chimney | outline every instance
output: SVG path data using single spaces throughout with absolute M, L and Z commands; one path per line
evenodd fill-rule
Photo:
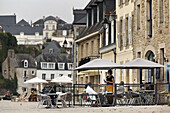
M 45 16 L 43 16 L 43 21 L 45 21 Z
M 15 58 L 15 54 L 14 49 L 9 49 L 8 52 L 8 57 L 11 58 Z
M 31 23 L 31 27 L 33 27 L 32 19 L 30 25 Z

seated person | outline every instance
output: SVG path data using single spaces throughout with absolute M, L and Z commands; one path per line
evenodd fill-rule
M 6 92 L 8 93 L 6 93 L 4 98 L 3 96 L 3 100 L 10 100 L 11 98 L 9 91 Z
M 123 87 L 124 83 L 122 80 L 120 83 L 120 86 L 118 87 L 117 94 L 123 94 L 124 92 L 124 85 Z

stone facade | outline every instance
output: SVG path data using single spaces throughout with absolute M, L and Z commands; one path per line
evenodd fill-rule
M 116 32 L 117 36 L 116 40 L 116 63 L 120 64 L 124 64 L 132 60 L 133 60 L 133 55 L 132 36 L 133 38 L 132 31 L 133 33 L 132 26 L 133 22 L 132 22 L 134 7 L 134 2 L 131 0 L 117 0 L 116 7 L 117 22 L 116 24 L 117 28 Z M 124 81 L 126 83 L 136 83 L 136 79 L 134 79 L 132 74 L 132 70 L 124 69 L 125 70 L 119 69 L 116 72 L 116 83 L 121 83 L 119 82 Z
M 18 81 L 18 87 L 17 91 L 20 95 L 21 94 L 25 91 L 27 91 L 29 94 L 31 90 L 31 88 L 36 88 L 36 86 L 34 85 L 29 84 L 25 84 L 24 82 L 35 77 L 36 77 L 37 70 L 35 64 L 34 59 L 30 56 L 32 55 L 24 54 L 15 54 L 14 50 L 13 49 L 9 49 L 11 50 L 8 50 L 8 55 L 4 62 L 2 64 L 2 73 L 4 77 L 4 78 L 9 79 L 14 79 L 15 74 L 16 74 Z M 24 63 L 28 62 L 27 63 L 27 64 Z
M 134 12 L 133 37 L 133 54 L 134 58 L 140 57 L 157 62 L 161 64 L 166 66 L 167 63 L 170 57 L 170 50 L 169 41 L 170 43 L 169 36 L 169 30 L 170 26 L 169 21 L 169 10 L 170 10 L 169 6 L 169 2 L 168 0 L 164 0 L 162 4 L 161 1 L 163 0 L 152 0 L 151 2 L 148 0 L 136 0 L 134 6 Z M 158 82 L 157 83 L 166 81 L 166 75 L 165 70 L 167 69 L 161 69 L 160 72 L 160 76 L 156 77 L 156 81 L 155 79 L 154 82 Z M 153 82 L 153 78 L 152 76 L 151 79 L 148 79 L 148 73 L 143 71 L 143 78 L 144 82 Z M 140 23 L 136 23 L 139 21 L 137 13 L 139 13 L 139 9 L 140 11 Z M 140 25 L 140 28 L 137 28 L 138 24 Z M 151 7 L 151 8 L 148 7 L 152 6 Z

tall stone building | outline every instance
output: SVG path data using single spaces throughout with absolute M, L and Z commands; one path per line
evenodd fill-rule
M 169 5 L 170 1 L 168 0 L 136 0 L 134 3 L 134 10 L 133 39 L 133 54 L 134 58 L 138 58 L 139 57 L 147 59 L 151 61 L 157 62 L 163 65 L 166 65 L 170 57 L 170 48 L 169 41 L 170 43 L 169 34 L 170 26 L 169 21 L 170 13 L 170 9 Z M 161 69 L 159 75 L 159 69 L 157 69 L 157 73 L 156 74 L 156 70 L 140 70 L 140 74 L 138 70 L 138 73 L 137 73 L 140 78 L 140 83 L 143 82 L 152 82 L 150 83 L 159 82 L 165 82 L 166 78 L 165 69 Z M 154 79 L 153 75 L 157 75 Z M 143 71 L 142 76 L 141 75 L 141 71 L 142 73 Z
M 132 0 L 117 0 L 116 5 L 117 24 L 116 27 L 117 25 L 116 35 L 117 33 L 116 54 L 116 63 L 121 64 L 125 64 L 125 63 L 130 61 L 133 60 L 133 55 L 132 36 L 133 38 L 132 34 L 133 32 L 132 25 L 134 6 L 134 1 Z M 116 73 L 116 82 L 119 83 L 121 82 L 119 81 L 124 81 L 126 83 L 136 83 L 136 79 L 133 79 L 132 72 L 132 70 L 124 69 L 125 70 L 120 69 L 120 70 L 118 69 Z

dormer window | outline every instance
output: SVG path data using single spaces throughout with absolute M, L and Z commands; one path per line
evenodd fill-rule
M 72 63 L 68 63 L 68 69 L 71 70 L 72 68 Z
M 27 68 L 28 66 L 28 60 L 24 60 L 24 68 Z
M 54 53 L 54 49 L 52 48 L 50 48 L 49 51 L 49 53 Z
M 64 69 L 64 63 L 58 63 L 58 69 Z
M 42 62 L 41 63 L 41 69 L 55 69 L 55 63 L 51 62 L 52 63 Z

